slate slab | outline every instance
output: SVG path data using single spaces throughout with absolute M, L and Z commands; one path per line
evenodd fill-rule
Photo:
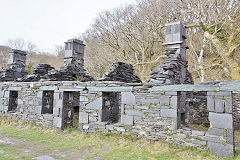
M 125 125 L 133 125 L 133 116 L 123 115 L 121 117 L 121 123 Z
M 228 144 L 224 144 L 226 145 L 220 143 L 208 142 L 208 147 L 210 151 L 210 152 L 215 154 L 219 157 L 224 157 L 229 158 L 234 156 L 234 150 L 233 145 Z
M 232 114 L 223 113 L 225 114 L 210 112 L 209 113 L 209 120 L 212 128 L 221 128 L 225 129 L 223 128 L 232 129 L 233 127 L 233 119 Z
M 89 121 L 88 113 L 80 112 L 79 113 L 79 123 L 88 123 Z
M 121 102 L 122 104 L 135 105 L 136 103 L 135 97 L 133 93 L 131 92 L 121 92 Z
M 161 117 L 166 118 L 177 118 L 177 110 L 173 109 L 161 109 Z

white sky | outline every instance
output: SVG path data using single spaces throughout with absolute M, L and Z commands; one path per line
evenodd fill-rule
M 77 37 L 85 31 L 94 20 L 97 16 L 99 12 L 117 7 L 120 5 L 124 5 L 127 3 L 134 3 L 136 0 L 0 0 L 0 45 L 6 45 L 8 39 L 12 39 L 21 38 L 27 41 L 31 41 L 38 46 L 38 50 L 52 53 L 56 45 L 61 45 L 70 38 Z

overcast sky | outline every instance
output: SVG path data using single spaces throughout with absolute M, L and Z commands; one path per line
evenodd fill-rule
M 77 37 L 85 31 L 94 20 L 100 12 L 117 7 L 120 5 L 124 5 L 127 3 L 134 3 L 136 0 L 0 0 L 0 45 L 6 45 L 8 39 L 12 39 L 21 38 L 27 41 L 30 41 L 37 45 L 39 50 L 48 52 L 52 53 L 56 45 L 62 45 L 68 39 L 75 37 Z

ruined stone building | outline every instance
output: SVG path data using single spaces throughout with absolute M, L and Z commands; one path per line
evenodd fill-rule
M 186 34 L 185 27 L 179 22 L 166 25 L 166 36 L 164 45 L 166 49 L 166 56 L 163 61 L 163 63 L 150 74 L 150 79 L 144 83 L 134 74 L 132 66 L 121 62 L 114 63 L 111 67 L 109 72 L 104 75 L 99 81 L 96 81 L 90 76 L 86 72 L 83 65 L 84 59 L 84 46 L 83 42 L 75 39 L 65 42 L 65 51 L 64 64 L 59 71 L 46 64 L 40 64 L 34 68 L 34 75 L 26 75 L 24 67 L 26 55 L 24 51 L 12 50 L 9 54 L 9 68 L 0 73 L 0 116 L 8 119 L 20 121 L 26 121 L 46 127 L 64 129 L 70 127 L 76 127 L 82 132 L 92 133 L 97 131 L 124 134 L 130 135 L 134 137 L 142 137 L 155 141 L 162 139 L 170 143 L 186 146 L 196 147 L 200 150 L 208 148 L 212 153 L 216 154 L 220 157 L 230 157 L 234 156 L 235 146 L 234 134 L 235 130 L 239 128 L 240 82 L 235 81 L 231 82 L 208 82 L 197 84 L 193 84 L 190 72 L 187 70 L 186 51 Z M 192 126 L 197 125 L 205 126 L 206 130 L 201 130 Z

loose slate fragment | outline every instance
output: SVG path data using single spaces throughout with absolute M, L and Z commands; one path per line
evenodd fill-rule
M 110 72 L 105 73 L 102 78 L 101 78 L 97 80 L 104 81 L 117 81 L 129 83 L 141 83 L 141 81 L 139 77 L 134 74 L 134 70 L 132 65 L 131 64 L 127 64 L 122 62 L 115 62 L 117 63 L 113 63 L 110 68 Z

